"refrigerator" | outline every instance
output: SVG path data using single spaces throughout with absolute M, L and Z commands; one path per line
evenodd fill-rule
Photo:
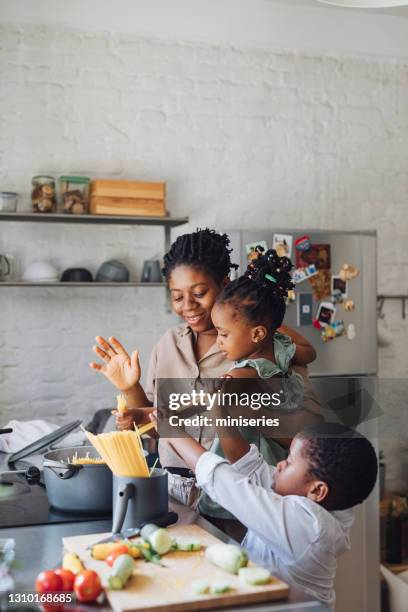
M 317 358 L 309 367 L 311 385 L 321 404 L 336 421 L 336 415 L 346 412 L 346 421 L 368 437 L 378 452 L 378 435 L 375 411 L 377 360 L 377 232 L 369 231 L 349 232 L 282 228 L 226 231 L 231 240 L 233 262 L 239 264 L 238 274 L 243 274 L 248 264 L 248 258 L 254 245 L 259 244 L 265 248 L 274 248 L 275 244 L 287 250 L 294 267 L 292 272 L 297 280 L 291 302 L 287 304 L 284 323 L 298 331 L 310 341 L 317 351 Z M 336 612 L 380 612 L 379 570 L 380 549 L 379 540 L 379 485 L 364 503 L 355 510 L 355 521 L 351 535 L 352 549 L 339 559 L 335 588 L 337 596 Z M 344 265 L 351 266 L 354 277 L 344 284 L 336 279 Z M 303 279 L 302 267 L 314 265 L 310 271 L 317 278 L 314 282 L 311 276 Z M 327 324 L 332 327 L 331 334 L 327 337 Z M 306 245 L 306 258 L 301 251 Z
M 294 267 L 294 276 L 300 267 L 296 262 L 304 264 L 315 261 L 316 273 L 295 285 L 295 300 L 286 306 L 285 324 L 297 330 L 313 344 L 317 351 L 317 358 L 310 368 L 310 374 L 317 376 L 362 376 L 375 375 L 377 371 L 377 319 L 376 308 L 377 284 L 376 233 L 367 231 L 363 232 L 352 232 L 309 230 L 294 230 L 278 228 L 273 230 L 230 232 L 233 261 L 239 265 L 239 275 L 245 270 L 248 262 L 247 251 L 252 244 L 261 243 L 272 249 L 275 241 L 280 245 L 278 237 L 288 236 L 289 255 Z M 317 329 L 314 324 L 319 314 L 319 305 L 331 303 L 335 309 L 333 323 L 344 321 L 344 333 L 326 341 L 322 340 L 322 328 Z M 345 288 L 339 274 L 344 263 L 358 270 L 358 276 L 346 282 Z M 297 249 L 296 244 L 302 245 L 301 238 L 308 238 L 312 247 L 317 246 L 315 253 L 305 260 L 302 251 Z M 338 298 L 340 290 L 347 289 L 341 302 L 332 304 L 332 284 L 336 288 Z M 319 318 L 333 315 L 323 306 Z M 326 261 L 322 261 L 321 253 L 326 256 Z M 324 295 L 326 286 L 328 292 Z M 306 311 L 310 305 L 310 312 Z

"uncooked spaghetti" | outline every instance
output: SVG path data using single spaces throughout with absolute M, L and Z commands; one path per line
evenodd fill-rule
M 144 452 L 140 435 L 136 427 L 134 431 L 117 431 L 95 435 L 84 430 L 89 440 L 94 447 L 111 470 L 115 476 L 140 477 L 149 477 L 149 471 Z
M 92 464 L 96 465 L 105 464 L 105 462 L 103 459 L 99 458 L 90 457 L 88 452 L 87 452 L 85 457 L 78 457 L 78 452 L 74 452 L 76 453 L 72 457 L 67 459 L 67 463 L 69 464 L 78 465 Z

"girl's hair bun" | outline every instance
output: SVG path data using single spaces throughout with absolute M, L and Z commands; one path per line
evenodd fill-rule
M 293 289 L 294 285 L 291 278 L 290 273 L 292 266 L 291 260 L 287 257 L 280 257 L 274 249 L 270 249 L 265 252 L 261 246 L 257 246 L 255 250 L 257 256 L 252 259 L 248 266 L 244 276 L 254 282 L 269 294 L 283 299 L 287 297 L 289 290 Z

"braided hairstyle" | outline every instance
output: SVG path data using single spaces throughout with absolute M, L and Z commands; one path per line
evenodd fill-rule
M 229 277 L 230 270 L 238 268 L 236 264 L 231 263 L 230 254 L 233 250 L 228 248 L 230 241 L 227 234 L 221 234 L 207 228 L 208 229 L 198 229 L 192 233 L 179 236 L 164 257 L 164 266 L 162 269 L 163 276 L 168 280 L 172 271 L 179 265 L 185 265 L 198 268 L 209 274 L 217 283 L 221 283 L 225 277 Z
M 278 256 L 275 250 L 271 249 L 264 253 L 263 247 L 257 246 L 255 250 L 256 258 L 251 259 L 246 271 L 242 276 L 226 285 L 221 293 L 217 298 L 217 303 L 228 303 L 238 311 L 252 324 L 265 324 L 271 332 L 281 326 L 286 311 L 285 299 L 288 295 L 288 291 L 294 287 L 290 274 L 292 264 L 289 258 Z

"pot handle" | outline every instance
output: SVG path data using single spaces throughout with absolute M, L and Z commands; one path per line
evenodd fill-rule
M 112 534 L 120 533 L 123 524 L 125 519 L 128 503 L 129 499 L 133 498 L 135 494 L 135 488 L 133 484 L 127 483 L 123 490 L 119 490 L 118 494 L 118 498 L 116 502 L 117 505 L 115 509 L 114 520 L 112 527 Z
M 65 480 L 72 478 L 79 470 L 84 467 L 81 465 L 70 465 L 66 467 L 64 466 L 60 466 L 51 467 L 50 465 L 46 465 L 43 467 L 47 467 L 59 478 Z

